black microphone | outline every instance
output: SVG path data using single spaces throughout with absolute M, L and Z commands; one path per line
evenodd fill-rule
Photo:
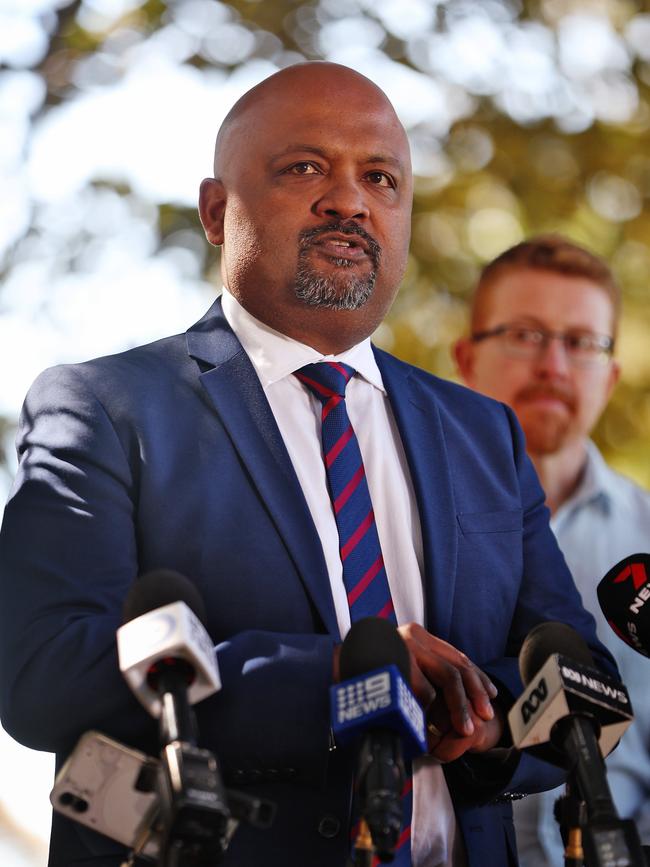
M 508 715 L 514 745 L 569 771 L 572 783 L 586 807 L 586 826 L 581 830 L 586 865 L 609 865 L 642 867 L 645 863 L 636 829 L 632 821 L 619 819 L 607 781 L 603 755 L 611 750 L 632 720 L 632 713 L 627 691 L 623 685 L 596 668 L 586 642 L 575 630 L 565 624 L 551 622 L 539 624 L 530 632 L 523 643 L 519 658 L 521 677 L 527 687 Z
M 205 617 L 203 602 L 197 589 L 186 577 L 169 570 L 156 570 L 139 577 L 133 584 L 124 606 L 125 623 L 118 631 L 118 649 L 121 669 L 136 695 L 153 715 L 160 718 L 161 752 L 161 773 L 158 778 L 163 835 L 162 847 L 163 861 L 166 865 L 207 865 L 217 862 L 225 851 L 234 828 L 216 757 L 209 751 L 196 746 L 196 723 L 191 704 L 216 691 L 220 684 L 213 644 L 203 624 Z
M 628 556 L 612 568 L 599 583 L 597 590 L 600 607 L 613 631 L 626 643 L 642 655 L 650 657 L 650 571 L 650 554 L 639 553 Z
M 407 777 L 405 761 L 426 750 L 424 715 L 409 686 L 410 659 L 408 649 L 394 625 L 381 618 L 368 617 L 354 623 L 342 644 L 340 656 L 340 683 L 332 687 L 332 724 L 338 743 L 359 742 L 356 789 L 359 812 L 369 831 L 373 849 L 381 862 L 392 862 L 399 839 L 403 820 L 402 793 Z M 368 841 L 364 838 L 363 830 L 357 841 L 357 864 L 368 849 Z

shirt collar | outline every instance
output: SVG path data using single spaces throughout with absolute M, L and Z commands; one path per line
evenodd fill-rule
M 561 507 L 556 513 L 554 523 L 562 519 L 563 515 L 571 513 L 589 504 L 600 504 L 604 511 L 609 508 L 611 498 L 608 488 L 609 469 L 599 450 L 591 440 L 586 440 L 586 458 L 581 480 L 573 494 Z
M 222 296 L 222 306 L 225 317 L 250 359 L 265 390 L 307 364 L 327 360 L 338 360 L 350 365 L 366 380 L 375 387 L 385 393 L 383 382 L 371 346 L 370 337 L 366 339 L 340 354 L 325 356 L 313 348 L 279 332 L 258 320 L 247 311 L 225 287 Z

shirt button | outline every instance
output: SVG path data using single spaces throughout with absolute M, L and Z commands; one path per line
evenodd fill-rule
M 335 816 L 329 815 L 325 815 L 319 820 L 318 830 L 319 834 L 327 839 L 335 837 L 339 833 L 341 825 L 340 821 Z

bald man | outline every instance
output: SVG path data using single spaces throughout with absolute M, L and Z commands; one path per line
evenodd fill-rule
M 224 688 L 197 708 L 202 743 L 219 755 L 226 783 L 275 802 L 278 814 L 270 831 L 239 827 L 223 863 L 240 867 L 344 867 L 350 852 L 354 755 L 330 736 L 328 688 L 337 677 L 339 644 L 353 621 L 370 614 L 396 622 L 410 652 L 412 686 L 428 713 L 430 754 L 414 764 L 412 795 L 395 863 L 420 867 L 503 867 L 517 864 L 510 801 L 518 793 L 556 784 L 557 772 L 511 750 L 504 715 L 521 690 L 516 657 L 524 636 L 539 621 L 564 619 L 584 635 L 599 662 L 611 670 L 548 526 L 544 499 L 512 414 L 502 406 L 416 369 L 372 347 L 370 337 L 391 306 L 406 264 L 413 182 L 406 135 L 385 95 L 371 81 L 343 66 L 314 62 L 284 69 L 251 90 L 232 108 L 217 138 L 214 176 L 201 186 L 200 215 L 209 242 L 221 246 L 223 293 L 201 321 L 182 334 L 112 357 L 44 372 L 27 396 L 18 439 L 20 470 L 5 516 L 0 547 L 3 723 L 21 742 L 65 757 L 83 731 L 95 727 L 155 754 L 155 726 L 127 690 L 118 673 L 114 636 L 124 598 L 137 575 L 164 566 L 189 576 L 204 597 Z M 118 865 L 124 851 L 108 840 L 56 816 L 49 864 Z

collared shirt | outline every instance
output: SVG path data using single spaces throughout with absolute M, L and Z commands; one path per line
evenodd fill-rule
M 590 441 L 587 445 L 587 458 L 581 481 L 573 495 L 566 501 L 552 518 L 551 525 L 571 571 L 585 606 L 596 618 L 598 637 L 608 648 L 616 659 L 623 682 L 629 691 L 636 718 L 616 749 L 606 760 L 608 779 L 615 804 L 621 816 L 637 820 L 644 844 L 650 844 L 650 663 L 617 637 L 607 623 L 597 600 L 597 585 L 611 567 L 628 555 L 648 550 L 650 539 L 650 493 L 608 467 L 595 445 Z M 553 803 L 562 792 L 562 788 L 524 798 L 514 805 L 515 822 L 521 867 L 562 867 L 564 860 L 560 834 L 553 815 Z
M 263 324 L 244 309 L 225 288 L 222 299 L 224 315 L 246 352 L 260 380 L 288 452 L 321 541 L 330 581 L 341 639 L 350 628 L 350 614 L 343 582 L 338 533 L 327 484 L 320 434 L 321 402 L 291 374 L 305 365 L 325 360 L 336 360 L 351 365 L 357 372 L 346 388 L 346 405 L 351 423 L 359 441 L 392 598 L 398 623 L 416 622 L 424 625 L 423 552 L 420 520 L 409 468 L 392 410 L 368 339 L 336 356 L 327 356 Z M 461 844 L 446 782 L 439 763 L 430 757 L 418 760 L 414 780 L 412 835 L 413 867 L 460 867 L 465 862 L 456 853 Z

